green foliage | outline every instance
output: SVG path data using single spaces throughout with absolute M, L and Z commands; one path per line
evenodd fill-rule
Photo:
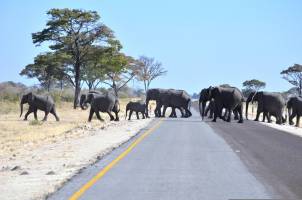
M 259 91 L 261 89 L 265 88 L 266 84 L 265 82 L 255 79 L 251 79 L 253 80 L 247 80 L 244 82 L 243 83 L 243 87 L 245 87 L 246 91 Z
M 47 13 L 50 17 L 46 24 L 46 28 L 39 32 L 32 34 L 33 44 L 39 45 L 45 42 L 51 43 L 49 47 L 53 51 L 68 55 L 70 59 L 66 65 L 65 72 L 69 80 L 75 88 L 74 103 L 74 108 L 76 108 L 80 91 L 80 85 L 83 74 L 82 70 L 83 70 L 86 57 L 89 53 L 92 46 L 111 46 L 112 44 L 116 45 L 118 43 L 115 39 L 112 30 L 102 23 L 99 23 L 100 17 L 96 11 L 87 11 L 76 9 L 52 9 Z
M 282 78 L 288 81 L 288 82 L 297 87 L 298 87 L 299 95 L 301 95 L 302 93 L 302 65 L 298 64 L 294 64 L 294 65 L 289 67 L 285 70 L 283 70 L 280 74 L 284 77 Z
M 24 75 L 30 78 L 37 78 L 41 84 L 43 86 L 49 91 L 52 85 L 59 81 L 64 81 L 66 74 L 65 76 L 64 67 L 64 56 L 58 53 L 48 52 L 49 53 L 41 54 L 35 57 L 34 62 L 35 63 L 27 65 L 21 72 L 20 75 Z

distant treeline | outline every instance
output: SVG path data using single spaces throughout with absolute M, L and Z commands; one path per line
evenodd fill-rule
M 61 101 L 66 102 L 73 102 L 74 98 L 74 88 L 72 87 L 64 87 L 61 91 L 61 87 L 56 87 L 49 91 L 43 87 L 39 85 L 31 86 L 27 86 L 21 83 L 11 82 L 13 81 L 7 81 L 9 82 L 4 82 L 0 83 L 0 101 L 6 101 L 17 102 L 19 101 L 21 96 L 26 93 L 30 91 L 34 92 L 34 93 L 43 95 L 48 94 L 52 96 L 57 103 L 60 103 Z M 142 89 L 134 89 L 127 86 L 125 86 L 120 90 L 119 94 L 120 98 L 143 98 L 144 96 L 144 90 Z M 103 87 L 100 87 L 95 90 L 105 93 L 111 90 L 113 89 L 107 89 Z M 82 92 L 83 93 L 87 92 L 87 89 L 83 89 Z

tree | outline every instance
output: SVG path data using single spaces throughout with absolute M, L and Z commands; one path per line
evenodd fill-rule
M 138 72 L 138 68 L 140 67 L 137 61 L 131 57 L 119 52 L 115 50 L 106 55 L 103 59 L 105 74 L 105 81 L 102 83 L 106 84 L 112 88 L 116 96 L 118 97 L 118 92 L 131 80 L 136 76 Z
M 75 80 L 73 80 L 75 88 L 74 103 L 74 108 L 76 108 L 78 104 L 78 99 L 81 88 L 81 72 L 85 58 L 91 45 L 98 45 L 102 46 L 110 45 L 110 42 L 114 40 L 113 32 L 105 25 L 99 22 L 100 17 L 96 11 L 87 11 L 75 9 L 52 9 L 46 13 L 51 17 L 47 22 L 46 27 L 40 32 L 34 33 L 32 34 L 33 44 L 39 45 L 45 42 L 50 42 L 49 48 L 55 51 L 59 51 L 71 56 L 72 61 L 68 73 Z
M 99 84 L 105 79 L 105 69 L 103 60 L 106 55 L 106 49 L 108 48 L 98 47 L 91 47 L 89 52 L 86 57 L 86 59 L 83 65 L 83 72 L 82 77 L 83 81 L 87 84 L 89 90 L 96 89 Z
M 252 91 L 250 92 L 254 91 L 256 92 L 260 90 L 261 89 L 265 88 L 266 84 L 266 83 L 256 79 L 251 79 L 253 80 L 247 80 L 243 82 L 243 87 L 245 87 L 245 90 Z
M 227 84 L 221 84 L 220 87 L 227 88 L 233 87 L 231 85 Z
M 301 96 L 302 94 L 302 65 L 298 64 L 294 64 L 294 65 L 289 67 L 285 70 L 283 70 L 280 74 L 284 77 L 282 78 L 288 81 L 288 82 L 297 87 L 299 95 Z
M 141 56 L 139 59 L 140 65 L 141 65 L 138 72 L 137 78 L 138 80 L 143 82 L 144 84 L 144 88 L 146 93 L 150 85 L 153 80 L 160 76 L 166 75 L 167 73 L 167 71 L 163 68 L 161 63 L 157 61 L 156 62 L 154 58 L 150 58 L 145 56 Z
M 59 55 L 58 55 L 54 53 L 48 52 L 49 53 L 41 54 L 35 57 L 34 62 L 33 64 L 30 64 L 25 67 L 20 73 L 20 75 L 26 76 L 30 78 L 37 78 L 42 86 L 46 88 L 49 92 L 51 87 L 55 82 L 59 81 L 63 81 L 64 77 L 64 74 L 61 62 L 60 61 Z

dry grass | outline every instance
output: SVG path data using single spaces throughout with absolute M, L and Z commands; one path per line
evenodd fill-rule
M 0 102 L 0 157 L 8 154 L 11 155 L 16 154 L 24 148 L 34 148 L 42 145 L 46 143 L 53 143 L 60 139 L 68 137 L 72 137 L 72 130 L 79 129 L 80 132 L 83 128 L 88 129 L 95 129 L 100 128 L 108 123 L 109 119 L 108 115 L 102 112 L 101 115 L 105 120 L 105 122 L 101 122 L 95 119 L 91 123 L 87 123 L 89 109 L 84 111 L 80 109 L 73 110 L 71 103 L 62 103 L 57 106 L 57 112 L 60 118 L 60 122 L 56 122 L 54 117 L 50 114 L 49 114 L 47 122 L 41 122 L 45 113 L 38 110 L 38 119 L 41 121 L 35 121 L 33 114 L 29 115 L 28 121 L 23 121 L 24 113 L 21 119 L 19 116 L 19 103 L 4 102 Z M 129 99 L 120 99 L 121 111 L 119 115 L 122 121 L 124 119 L 125 105 L 131 100 Z M 27 112 L 27 107 L 25 106 L 23 111 Z M 74 134 L 78 137 L 79 134 Z

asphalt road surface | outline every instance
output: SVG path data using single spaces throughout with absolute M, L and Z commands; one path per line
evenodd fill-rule
M 216 199 L 302 199 L 302 138 L 297 137 L 265 126 L 258 123 L 248 121 L 243 124 L 222 122 L 212 123 L 208 120 L 203 123 L 197 113 L 193 111 L 193 117 L 186 119 L 164 119 L 160 123 L 158 119 L 130 142 L 117 149 L 94 165 L 87 168 L 62 187 L 59 191 L 52 195 L 48 199 L 68 199 L 77 193 L 82 192 L 79 199 L 99 199 L 103 200 L 116 199 L 134 200 L 163 199 Z M 143 134 L 151 128 L 153 129 L 134 147 L 133 143 L 137 138 L 141 139 Z M 103 174 L 101 178 L 94 177 L 101 172 Z M 116 158 L 121 158 L 119 162 L 115 162 Z M 92 184 L 88 184 L 91 180 L 95 180 Z M 129 147 L 133 148 L 130 152 Z

